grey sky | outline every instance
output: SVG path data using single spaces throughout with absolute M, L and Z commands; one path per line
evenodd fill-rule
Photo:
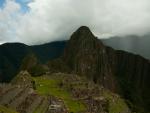
M 149 24 L 150 16 L 150 0 L 36 0 L 29 2 L 28 7 L 31 9 L 25 13 L 20 12 L 21 6 L 13 0 L 7 0 L 7 1 L 3 9 L 0 9 L 0 43 L 9 42 L 13 42 L 17 41 L 32 45 L 33 44 L 39 44 L 59 40 L 69 39 L 70 35 L 79 27 L 83 25 L 90 27 L 94 34 L 101 38 L 105 38 L 111 36 L 117 35 L 121 36 L 134 34 L 137 35 L 142 35 L 146 34 L 150 32 L 150 22 Z

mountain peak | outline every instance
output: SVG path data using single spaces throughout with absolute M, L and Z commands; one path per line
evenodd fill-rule
M 76 32 L 81 33 L 91 33 L 92 35 L 92 33 L 89 27 L 85 26 L 83 26 L 79 27 L 76 31 Z
M 85 26 L 80 26 L 82 27 L 79 27 L 77 31 L 89 31 L 90 33 L 90 31 L 89 27 Z
M 70 51 L 74 50 L 74 55 L 77 52 L 81 53 L 79 52 L 84 53 L 86 51 L 87 53 L 87 50 L 92 51 L 99 49 L 103 49 L 104 47 L 102 42 L 97 39 L 87 26 L 82 26 L 76 30 L 72 35 L 70 40 L 68 42 L 66 47 L 64 51 L 66 51 L 63 53 L 70 53 Z
M 91 31 L 87 26 L 82 26 L 79 28 L 72 34 L 71 39 L 72 41 L 72 39 L 75 40 L 80 39 L 78 40 L 84 39 L 82 40 L 89 39 L 94 39 L 95 37 Z
M 73 34 L 68 42 L 66 47 L 64 51 L 63 60 L 68 66 L 68 67 L 76 73 L 80 74 L 81 75 L 85 75 L 96 83 L 100 82 L 105 85 L 105 81 L 101 81 L 101 79 L 97 80 L 96 78 L 99 76 L 101 78 L 107 78 L 108 81 L 109 79 L 109 85 L 105 86 L 108 87 L 110 89 L 115 90 L 114 83 L 115 85 L 113 78 L 111 78 L 111 68 L 109 62 L 108 56 L 106 50 L 106 48 L 101 41 L 96 38 L 87 26 L 82 26 L 75 32 Z

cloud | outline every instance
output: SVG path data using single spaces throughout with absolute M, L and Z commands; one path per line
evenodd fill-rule
M 7 0 L 5 4 L 4 3 L 4 8 L 2 9 L 0 9 L 0 42 L 2 43 L 7 41 L 7 40 L 11 41 L 12 39 L 13 41 L 16 36 L 14 33 L 15 33 L 14 30 L 15 30 L 14 27 L 15 22 L 14 24 L 16 18 L 15 17 L 16 14 L 18 14 L 18 10 L 20 9 L 20 6 L 14 2 L 13 1 L 9 1 Z
M 143 35 L 149 33 L 150 27 L 150 22 L 149 24 L 150 16 L 150 0 L 41 0 L 34 0 L 31 2 L 28 1 L 26 5 L 28 5 L 29 9 L 25 14 L 20 11 L 21 7 L 19 3 L 15 2 L 15 0 L 7 0 L 5 5 L 3 9 L 0 9 L 0 42 L 17 41 L 32 45 L 33 44 L 39 44 L 59 40 L 69 39 L 70 35 L 79 27 L 83 25 L 89 26 L 94 33 L 100 38 L 102 38 L 117 35 L 121 36 L 124 35 L 136 34 L 137 35 Z

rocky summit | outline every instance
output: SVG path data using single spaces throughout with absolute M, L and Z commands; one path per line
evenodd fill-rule
M 73 34 L 68 42 L 68 43 L 64 51 L 63 58 L 63 59 L 70 68 L 71 66 L 71 70 L 74 70 L 75 73 L 86 76 L 92 80 L 96 83 L 100 83 L 104 85 L 106 87 L 110 89 L 115 90 L 115 83 L 110 63 L 109 62 L 109 57 L 106 51 L 106 48 L 101 41 L 98 40 L 93 34 L 88 27 L 82 26 L 75 32 Z

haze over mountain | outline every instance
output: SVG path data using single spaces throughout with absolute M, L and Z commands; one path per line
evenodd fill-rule
M 134 35 L 129 35 L 131 36 L 121 37 L 111 37 L 108 39 L 104 39 L 102 40 L 104 44 L 105 44 L 114 48 L 114 49 L 127 51 L 130 52 L 140 55 L 148 59 L 150 59 L 150 51 L 149 53 L 150 45 L 150 35 L 140 36 L 142 37 Z

